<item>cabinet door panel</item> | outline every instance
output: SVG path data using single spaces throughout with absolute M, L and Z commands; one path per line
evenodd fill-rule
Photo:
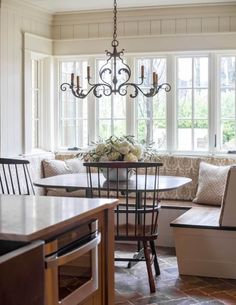
M 44 263 L 43 242 L 39 241 L 10 252 L 4 255 L 0 256 L 0 300 L 1 304 L 14 305 L 44 305 Z

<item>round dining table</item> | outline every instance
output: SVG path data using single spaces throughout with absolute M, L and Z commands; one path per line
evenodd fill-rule
M 90 186 L 87 175 L 86 173 L 77 173 L 75 174 L 67 174 L 54 176 L 40 179 L 34 182 L 34 185 L 38 187 L 51 188 L 62 188 L 68 191 L 82 190 L 89 190 Z M 177 176 L 164 176 L 160 175 L 157 182 L 157 187 L 159 192 L 161 192 L 173 190 L 183 186 L 192 181 L 190 178 Z M 144 189 L 145 181 L 145 175 L 138 175 L 138 190 L 141 191 Z M 148 175 L 147 182 L 148 186 L 146 190 L 151 192 L 153 189 L 154 182 L 153 184 L 154 175 Z M 135 181 L 131 178 L 128 182 L 128 189 L 131 191 L 136 189 Z M 98 182 L 97 173 L 92 174 L 93 183 L 92 185 L 95 190 L 98 186 Z M 100 188 L 102 187 L 107 188 L 107 180 L 103 177 L 101 177 L 100 182 L 101 183 Z M 108 184 L 111 191 L 113 185 L 115 191 L 117 188 L 117 182 L 112 183 L 112 182 Z M 126 184 L 121 181 L 119 184 L 119 189 L 124 191 Z

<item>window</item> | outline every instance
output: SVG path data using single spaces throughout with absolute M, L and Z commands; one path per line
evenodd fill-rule
M 236 144 L 235 130 L 236 126 L 235 122 L 236 119 L 235 114 L 236 96 L 235 92 L 236 86 L 236 56 L 222 56 L 220 59 L 220 150 L 235 150 Z
M 135 99 L 131 99 L 128 94 L 122 97 L 114 94 L 100 98 L 95 98 L 91 93 L 87 99 L 76 99 L 69 90 L 59 93 L 59 129 L 60 139 L 57 147 L 84 147 L 100 137 L 107 138 L 111 135 L 121 136 L 125 134 L 134 134 L 140 142 L 147 143 L 153 142 L 156 148 L 163 151 L 169 149 L 173 152 L 203 152 L 236 150 L 236 54 L 218 54 L 214 52 L 203 53 L 198 52 L 190 54 L 146 55 L 134 57 L 130 56 L 126 58 L 132 71 L 132 75 L 136 83 L 140 82 L 141 67 L 143 64 L 145 80 L 141 87 L 144 92 L 148 91 L 152 82 L 152 72 L 157 71 L 159 83 L 169 82 L 172 88 L 170 94 L 161 89 L 158 94 L 152 98 L 147 98 L 140 93 Z M 64 82 L 70 82 L 71 72 L 80 75 L 80 84 L 87 91 L 87 64 L 91 66 L 93 82 L 99 82 L 99 72 L 102 66 L 106 63 L 106 59 L 91 56 L 87 59 L 67 60 L 60 60 L 60 84 Z M 105 80 L 109 82 L 113 74 L 107 71 L 104 76 Z M 40 116 L 35 115 L 35 130 L 40 123 Z M 37 92 L 37 84 L 35 84 L 35 92 Z M 214 146 L 216 138 L 218 143 Z M 110 68 L 112 72 L 112 62 Z
M 40 77 L 41 73 L 40 68 L 40 60 L 36 59 L 32 59 L 31 63 L 32 71 L 32 147 L 33 149 L 41 147 L 40 146 L 40 138 L 39 140 L 40 132 L 40 122 L 41 124 L 40 117 L 40 112 L 41 114 L 40 107 L 41 105 L 40 100 Z
M 208 73 L 208 57 L 203 56 L 189 57 L 181 57 L 177 58 L 177 136 L 177 148 L 181 151 L 207 151 L 208 149 L 209 136 L 208 127 L 208 106 L 209 102 Z
M 152 98 L 147 98 L 140 93 L 136 99 L 136 131 L 137 137 L 140 142 L 149 143 L 155 142 L 155 146 L 159 149 L 166 149 L 166 141 L 167 137 L 166 126 L 166 93 L 164 90 L 160 90 L 158 94 Z M 145 68 L 144 74 L 145 78 L 143 84 L 141 88 L 144 92 L 148 92 L 148 90 L 153 82 L 152 77 L 152 73 L 153 71 L 157 72 L 158 76 L 158 83 L 166 83 L 166 58 L 137 58 L 136 61 L 136 83 L 139 83 L 139 78 L 142 64 Z
M 88 145 L 88 104 L 87 99 L 79 99 L 73 96 L 70 89 L 65 91 L 60 91 L 59 116 L 59 147 L 82 147 Z M 60 74 L 60 84 L 66 82 L 70 82 L 71 78 L 71 73 L 75 73 L 75 75 L 81 75 L 79 80 L 81 88 L 87 89 L 87 81 L 85 78 L 87 72 L 87 68 L 88 64 L 87 60 L 78 60 L 74 61 L 62 61 L 60 64 L 61 73 Z M 74 80 L 77 82 L 77 79 Z

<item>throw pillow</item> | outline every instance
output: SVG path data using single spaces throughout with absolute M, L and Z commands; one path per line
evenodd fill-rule
M 201 161 L 199 169 L 198 187 L 197 191 L 196 196 L 193 201 L 194 203 L 214 205 L 221 205 L 222 200 L 224 192 L 227 176 L 230 166 L 218 166 L 210 164 Z
M 49 177 L 53 176 L 66 174 L 81 173 L 85 173 L 86 169 L 83 165 L 83 161 L 75 158 L 73 159 L 69 159 L 64 161 L 60 160 L 43 160 L 43 164 L 44 174 L 45 177 Z M 80 190 L 69 192 L 65 189 L 52 188 L 48 188 L 47 191 L 47 195 L 50 196 L 54 196 L 75 197 L 86 197 L 86 195 L 85 190 Z
M 67 174 L 79 173 L 86 172 L 86 169 L 83 165 L 83 161 L 82 161 L 78 159 L 69 159 L 64 161 L 60 160 L 43 160 L 43 164 L 44 174 L 45 177 L 49 177 L 58 175 Z

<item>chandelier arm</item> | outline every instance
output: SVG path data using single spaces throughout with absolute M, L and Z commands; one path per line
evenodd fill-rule
M 124 83 L 120 85 L 118 89 L 120 95 L 125 95 L 124 92 L 128 93 L 127 92 L 127 88 L 130 87 L 131 87 L 134 89 L 134 93 L 131 93 L 130 96 L 132 98 L 136 98 L 139 92 L 140 92 L 146 97 L 153 97 L 158 93 L 160 89 L 164 89 L 167 93 L 168 92 L 171 90 L 171 86 L 167 83 L 164 83 L 158 86 L 152 87 L 150 88 L 148 92 L 144 92 L 137 84 L 133 83 Z M 123 88 L 124 86 L 125 88 L 125 89 Z
M 62 91 L 67 91 L 65 90 L 70 89 L 72 93 L 75 97 L 83 99 L 87 97 L 90 93 L 92 90 L 95 97 L 100 98 L 104 95 L 106 96 L 110 96 L 112 93 L 112 89 L 111 85 L 107 84 L 100 83 L 92 85 L 91 86 L 87 92 L 88 93 L 84 93 L 84 90 L 80 90 L 76 87 L 75 89 L 71 84 L 67 83 L 63 83 L 60 87 Z M 98 90 L 99 87 L 102 87 L 103 94 L 100 93 L 99 95 Z

